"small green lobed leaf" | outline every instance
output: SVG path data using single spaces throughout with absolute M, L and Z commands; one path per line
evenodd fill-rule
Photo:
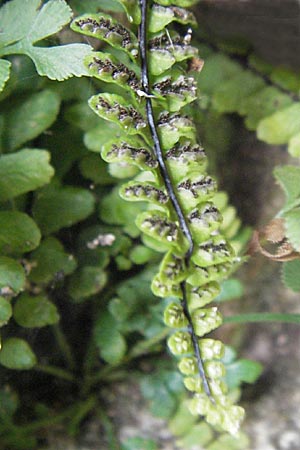
M 173 302 L 168 305 L 164 312 L 164 321 L 166 325 L 172 328 L 182 328 L 187 326 L 188 324 L 187 320 L 184 314 L 182 306 L 178 303 Z
M 128 17 L 129 22 L 133 23 L 137 25 L 140 24 L 141 18 L 141 14 L 140 9 L 137 5 L 136 0 L 117 0 L 123 7 L 127 14 L 127 19 Z
M 66 253 L 63 246 L 58 239 L 51 236 L 42 241 L 40 245 L 31 255 L 30 260 L 33 267 L 28 276 L 30 280 L 35 283 L 49 283 L 57 277 L 59 277 L 71 274 L 76 268 L 77 262 L 73 255 Z
M 161 242 L 169 247 L 176 247 L 180 249 L 184 243 L 183 241 L 183 237 L 180 232 L 180 230 L 175 222 L 170 221 L 165 214 L 160 211 L 150 211 L 139 214 L 136 220 L 136 224 L 141 231 L 146 234 Z
M 158 188 L 156 184 L 148 182 L 129 181 L 121 186 L 119 193 L 122 199 L 129 201 L 136 202 L 144 201 L 142 202 L 150 202 L 155 204 L 161 206 L 165 205 L 169 200 L 169 198 L 165 192 L 159 188 Z
M 0 211 L 0 251 L 5 254 L 24 253 L 31 251 L 39 245 L 41 234 L 39 229 L 35 223 L 27 214 L 16 211 Z
M 241 105 L 239 110 L 240 114 L 245 115 L 245 123 L 247 127 L 251 130 L 256 130 L 259 123 L 263 118 L 267 117 L 280 110 L 292 104 L 292 100 L 290 96 L 284 93 L 280 92 L 280 90 L 272 86 L 269 86 L 252 95 L 247 97 L 241 101 Z
M 289 141 L 288 146 L 288 151 L 292 157 L 300 157 L 300 132 L 291 137 L 293 138 L 291 138 Z
M 163 106 L 171 112 L 175 112 L 180 110 L 184 106 L 192 102 L 196 99 L 197 94 L 196 87 L 196 83 L 193 77 L 186 77 L 181 74 L 174 76 L 166 75 L 157 79 L 152 88 L 156 96 L 157 101 L 163 104 Z
M 101 94 L 90 97 L 89 104 L 91 108 L 97 115 L 106 120 L 116 123 L 129 134 L 137 134 L 142 132 L 142 130 L 146 128 L 147 124 L 145 118 L 131 105 L 126 102 L 125 98 L 119 95 L 113 94 Z
M 292 244 L 293 248 L 298 252 L 300 251 L 300 226 L 299 228 L 300 220 L 300 209 L 299 207 L 285 213 L 283 217 L 284 217 L 285 221 L 286 236 L 291 244 Z
M 48 299 L 45 295 L 32 296 L 24 292 L 17 300 L 14 306 L 13 315 L 16 322 L 21 326 L 27 328 L 42 327 L 55 324 L 58 322 L 60 317 L 57 309 L 55 305 L 51 302 Z
M 300 83 L 299 74 L 296 73 L 290 69 L 286 67 L 282 66 L 278 66 L 273 69 L 270 75 L 270 79 L 273 83 L 278 85 L 282 87 L 283 89 L 294 92 L 294 93 L 298 94 L 300 89 Z
M 188 404 L 187 400 L 183 400 L 179 405 L 175 413 L 169 422 L 168 427 L 175 437 L 185 436 L 198 425 L 196 425 L 197 418 L 190 413 L 188 408 Z M 189 448 L 187 444 L 187 446 L 182 446 L 185 448 Z M 193 442 L 196 444 L 197 442 Z
M 0 363 L 5 367 L 10 369 L 23 370 L 28 370 L 35 366 L 37 362 L 36 357 L 28 343 L 23 339 L 11 337 L 7 339 L 3 342 L 2 347 L 0 351 Z
M 200 445 L 204 447 L 211 441 L 212 441 L 214 436 L 212 428 L 207 424 L 203 421 L 202 423 L 196 424 L 185 434 L 183 434 L 177 442 L 179 446 L 185 449 L 190 449 L 196 446 Z M 186 404 L 184 408 L 187 408 Z M 196 416 L 191 416 L 194 417 Z M 175 431 L 176 434 L 176 430 Z
M 37 149 L 23 149 L 17 153 L 0 156 L 0 201 L 4 201 L 36 189 L 48 183 L 52 177 L 54 173 L 53 167 L 49 164 L 50 155 L 48 151 Z
M 92 48 L 88 44 L 73 43 L 75 44 L 70 44 L 51 47 L 41 47 L 31 46 L 25 53 L 30 56 L 34 63 L 38 74 L 42 76 L 46 76 L 52 80 L 62 81 L 74 76 L 79 77 L 84 76 L 88 76 L 89 74 L 83 62 L 85 57 L 91 52 Z
M 9 297 L 14 295 L 21 291 L 24 287 L 25 281 L 25 272 L 21 264 L 13 259 L 5 256 L 0 256 L 0 292 L 2 296 L 4 295 Z
M 201 146 L 190 141 L 186 140 L 183 137 L 176 145 L 168 150 L 165 155 L 166 164 L 169 170 L 172 180 L 177 183 L 186 176 L 198 173 L 198 174 L 204 172 L 206 168 L 207 164 L 207 160 L 205 152 Z
M 263 366 L 256 361 L 252 361 L 247 359 L 240 359 L 226 365 L 226 383 L 229 389 L 233 389 L 239 387 L 243 382 L 250 383 L 255 383 L 261 374 L 263 370 Z
M 156 257 L 157 253 L 153 250 L 147 246 L 141 245 L 135 245 L 130 251 L 129 257 L 132 262 L 137 265 L 143 265 L 150 261 L 157 258 Z
M 112 364 L 117 364 L 122 360 L 126 353 L 127 349 L 127 345 L 125 340 L 121 333 L 117 330 L 118 324 L 116 319 L 107 311 L 103 311 L 96 323 L 93 331 L 94 335 L 94 339 L 96 344 L 99 349 L 101 358 L 103 358 L 107 363 Z
M 282 275 L 282 279 L 286 287 L 296 292 L 300 292 L 300 261 L 299 259 L 283 263 Z
M 11 151 L 19 147 L 26 142 L 35 138 L 51 126 L 57 117 L 60 105 L 60 98 L 55 92 L 49 89 L 47 89 L 40 92 L 31 94 L 28 98 L 18 105 L 16 105 L 5 115 L 6 132 L 4 136 L 4 143 L 7 147 L 9 151 Z
M 232 278 L 228 280 L 224 280 L 221 284 L 221 291 L 220 293 L 215 300 L 218 302 L 223 302 L 232 300 L 238 298 L 242 297 L 244 293 L 244 287 L 240 280 Z
M 138 174 L 138 169 L 135 165 L 128 163 L 114 162 L 116 163 L 109 163 L 108 168 L 109 174 L 113 177 L 111 178 L 124 179 L 128 179 L 132 178 L 136 175 Z
M 95 204 L 95 198 L 88 190 L 81 188 L 68 186 L 64 187 L 57 187 L 51 186 L 51 189 L 46 189 L 38 194 L 33 207 L 33 215 L 41 230 L 44 235 L 48 235 L 65 227 L 69 227 L 87 218 L 93 212 Z
M 277 181 L 279 182 L 285 193 L 287 198 L 284 207 L 284 212 L 300 204 L 300 167 L 289 165 L 285 165 L 283 166 L 279 166 L 275 168 L 273 173 Z
M 193 13 L 177 6 L 164 7 L 158 4 L 154 4 L 151 9 L 149 19 L 148 28 L 151 33 L 155 33 L 162 30 L 169 24 L 174 21 L 185 25 L 189 24 L 196 25 L 196 21 L 195 17 Z
M 232 78 L 241 73 L 242 69 L 241 66 L 223 53 L 214 53 L 205 59 L 205 63 L 201 72 L 198 79 L 198 84 L 201 92 L 211 95 L 215 92 L 218 87 L 222 85 L 224 81 Z
M 176 332 L 169 338 L 167 343 L 170 350 L 172 354 L 180 356 L 181 355 L 189 354 L 193 352 L 193 347 L 192 343 L 191 336 L 188 332 L 183 331 L 179 331 L 177 332 Z
M 106 284 L 107 280 L 107 274 L 102 270 L 104 269 L 94 266 L 84 266 L 84 267 L 75 272 L 70 278 L 69 283 L 68 292 L 74 301 L 79 301 L 97 294 L 102 291 Z
M 213 107 L 218 111 L 224 113 L 224 112 L 228 113 L 233 112 L 240 111 L 240 100 L 251 95 L 265 87 L 265 83 L 262 78 L 250 72 L 246 71 L 241 71 L 239 74 L 235 75 L 232 79 L 226 80 L 217 88 L 213 95 L 212 102 Z
M 207 267 L 213 265 L 220 264 L 233 259 L 234 253 L 232 248 L 228 242 L 220 235 L 211 237 L 208 241 L 203 242 L 195 246 L 194 252 L 192 256 L 192 261 L 196 264 L 202 267 Z
M 46 4 L 42 5 L 42 6 L 37 12 L 31 27 L 27 35 L 27 39 L 31 42 L 34 43 L 51 35 L 56 33 L 62 29 L 64 25 L 68 23 L 72 16 L 72 10 L 64 0 L 49 0 Z
M 210 266 L 204 268 L 195 264 L 191 265 L 190 271 L 190 275 L 188 277 L 187 282 L 193 286 L 202 286 L 207 283 L 213 281 L 219 281 L 227 278 L 232 269 L 232 265 L 229 261 L 224 263 Z
M 171 68 L 176 61 L 175 57 L 167 50 L 165 49 L 153 49 L 150 54 L 149 63 L 149 69 L 151 73 L 152 74 L 156 76 L 160 75 L 167 71 L 167 70 Z
M 74 127 L 74 126 L 84 131 L 88 131 L 92 129 L 98 125 L 99 119 L 88 106 L 86 99 L 83 101 L 78 102 L 70 104 L 72 106 L 67 107 L 64 115 L 64 119 Z
M 200 308 L 193 311 L 192 318 L 195 330 L 197 336 L 201 337 L 213 330 L 219 327 L 222 323 L 222 316 L 218 311 L 216 307 L 206 308 L 208 309 Z
M 159 115 L 157 125 L 157 129 L 161 143 L 163 149 L 168 150 L 175 146 L 179 140 L 183 137 L 190 141 L 193 144 L 196 140 L 196 133 L 195 126 L 191 119 L 178 113 L 169 114 L 168 112 L 164 112 Z
M 0 9 L 0 21 L 1 25 L 0 46 L 5 46 L 17 41 L 23 38 L 29 31 L 31 27 L 38 8 L 40 4 L 40 0 L 13 0 L 5 3 Z M 22 21 L 15 20 L 19 15 L 22 9 Z
M 95 116 L 98 121 L 98 125 L 86 132 L 83 139 L 85 146 L 91 151 L 98 153 L 100 153 L 104 145 L 107 144 L 107 135 L 113 135 L 118 139 L 122 133 L 121 129 L 120 129 L 119 125 L 113 122 L 109 122 L 106 120 L 99 117 Z
M 6 81 L 9 79 L 10 74 L 11 62 L 3 59 L 0 59 L 0 92 L 4 89 Z
M 190 45 L 189 44 L 188 40 L 176 33 L 162 31 L 149 40 L 149 70 L 152 75 L 160 75 L 170 68 L 176 62 L 180 62 L 198 56 L 198 49 Z
M 76 18 L 71 24 L 71 29 L 82 34 L 105 41 L 115 48 L 125 51 L 129 55 L 131 59 L 136 60 L 138 53 L 138 41 L 135 35 L 127 29 L 117 20 L 106 14 L 85 14 Z
M 244 450 L 248 448 L 249 448 L 249 440 L 248 436 L 244 433 L 239 432 L 238 434 L 234 436 L 227 434 L 223 434 L 211 443 L 207 448 L 207 450 Z
M 124 88 L 135 91 L 142 89 L 140 80 L 136 73 L 125 65 L 119 61 L 120 60 L 108 53 L 100 52 L 93 52 L 85 58 L 85 64 L 88 69 L 90 75 L 103 81 L 110 83 L 115 83 Z
M 175 254 L 174 250 L 169 250 L 164 257 L 160 265 L 159 275 L 162 281 L 168 284 L 178 284 L 186 278 L 187 272 L 183 255 Z
M 198 204 L 196 208 L 192 209 L 187 216 L 190 228 L 193 234 L 196 243 L 202 242 L 206 240 L 210 237 L 212 232 L 213 232 L 219 228 L 222 220 L 222 216 L 218 210 L 215 206 L 213 202 L 207 202 Z
M 211 302 L 217 297 L 220 292 L 220 287 L 218 283 L 212 281 L 200 287 L 192 287 L 191 285 L 187 285 L 187 295 L 188 303 L 190 311 L 193 311 L 194 309 L 202 307 Z
M 83 177 L 92 181 L 93 183 L 105 186 L 114 184 L 115 182 L 114 178 L 110 174 L 108 171 L 108 166 L 99 155 L 94 154 L 90 154 L 81 159 L 79 163 L 79 168 L 81 173 Z
M 1 327 L 7 324 L 12 315 L 12 308 L 10 303 L 6 298 L 2 297 L 0 297 L 0 327 Z
M 111 163 L 117 162 L 122 163 L 132 164 L 138 167 L 142 170 L 153 170 L 158 167 L 158 163 L 151 150 L 136 136 L 129 136 L 125 138 L 111 140 L 106 143 L 102 146 L 101 156 L 106 162 Z
M 202 175 L 196 175 L 192 174 L 192 176 L 182 179 L 180 183 L 177 184 L 178 195 L 183 209 L 188 212 L 192 209 L 197 207 L 201 203 L 212 198 L 217 188 L 216 183 L 210 176 Z
M 105 223 L 117 225 L 121 225 L 126 233 L 133 237 L 140 235 L 140 232 L 135 224 L 136 217 L 141 211 L 145 210 L 145 203 L 141 202 L 140 203 L 132 202 L 126 204 L 119 194 L 119 187 L 117 186 L 107 195 L 103 198 L 100 204 L 99 213 L 101 220 Z
M 264 119 L 259 122 L 257 130 L 257 135 L 259 139 L 270 144 L 280 145 L 281 144 L 285 144 L 296 134 L 300 133 L 300 124 L 299 120 L 300 110 L 300 102 L 291 104 L 293 105 L 286 107 L 279 111 Z

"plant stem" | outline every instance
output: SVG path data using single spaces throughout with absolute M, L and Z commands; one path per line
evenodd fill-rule
M 66 361 L 69 368 L 72 372 L 76 367 L 76 363 L 73 356 L 72 351 L 70 346 L 60 325 L 56 324 L 52 326 L 53 333 L 59 348 Z
M 271 313 L 246 313 L 244 314 L 231 316 L 224 318 L 224 323 L 242 323 L 244 324 L 249 323 L 270 322 L 289 323 L 300 324 L 300 314 L 293 314 Z
M 92 386 L 96 384 L 100 381 L 105 380 L 111 373 L 115 371 L 116 368 L 119 368 L 127 364 L 133 360 L 148 353 L 153 346 L 157 344 L 163 340 L 168 336 L 169 332 L 168 328 L 164 328 L 161 332 L 152 338 L 145 340 L 133 347 L 126 357 L 122 361 L 117 364 L 104 366 L 104 368 L 94 375 L 89 379 L 89 385 Z
M 62 368 L 50 365 L 45 365 L 39 364 L 34 367 L 34 370 L 48 374 L 53 376 L 73 383 L 77 383 L 77 381 L 74 375 L 70 372 Z
M 113 426 L 112 422 L 107 415 L 104 410 L 103 410 L 98 406 L 97 405 L 96 412 L 96 413 L 100 420 L 102 425 L 103 425 L 107 439 L 107 443 L 110 450 L 121 450 L 121 447 L 116 437 L 116 433 Z
M 77 403 L 61 413 L 53 416 L 41 419 L 25 425 L 19 426 L 17 428 L 19 432 L 26 434 L 32 433 L 42 428 L 49 428 L 63 421 L 67 418 L 72 416 L 76 411 L 77 407 Z
M 71 436 L 74 436 L 77 432 L 79 428 L 79 426 L 81 422 L 89 413 L 96 406 L 97 400 L 95 396 L 89 396 L 88 399 L 82 402 L 78 403 L 76 412 L 72 417 L 68 425 L 68 431 Z

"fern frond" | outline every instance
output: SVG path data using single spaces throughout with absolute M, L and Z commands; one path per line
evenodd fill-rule
M 222 342 L 203 337 L 221 325 L 223 319 L 216 307 L 209 305 L 219 293 L 219 282 L 229 274 L 236 259 L 233 249 L 220 232 L 221 214 L 213 203 L 217 188 L 215 180 L 206 174 L 206 155 L 196 139 L 196 130 L 192 119 L 184 114 L 183 108 L 196 99 L 196 86 L 194 78 L 187 71 L 187 62 L 197 56 L 198 50 L 190 44 L 190 32 L 183 37 L 169 27 L 174 20 L 186 24 L 194 24 L 194 16 L 184 8 L 195 1 L 185 0 L 152 2 L 144 0 L 137 2 L 121 0 L 130 21 L 139 24 L 138 37 L 128 30 L 107 15 L 87 15 L 74 19 L 72 26 L 74 30 L 100 39 L 127 54 L 129 64 L 122 64 L 107 53 L 95 53 L 87 58 L 86 63 L 91 75 L 110 83 L 117 83 L 124 91 L 123 95 L 106 93 L 93 96 L 88 103 L 94 112 L 102 118 L 119 124 L 121 128 L 121 137 L 107 143 L 102 150 L 102 157 L 109 162 L 124 162 L 138 166 L 143 175 L 123 185 L 120 191 L 121 198 L 131 201 L 149 202 L 149 209 L 137 215 L 136 224 L 143 234 L 167 250 L 152 284 L 153 293 L 161 297 L 173 296 L 173 301 L 167 306 L 164 316 L 165 323 L 175 331 L 168 340 L 168 347 L 173 354 L 179 357 L 179 369 L 183 374 L 185 387 L 194 394 L 190 404 L 191 412 L 205 417 L 208 422 L 233 434 L 237 433 L 244 414 L 243 409 L 232 402 L 224 382 L 224 366 L 220 360 L 224 350 Z M 136 70 L 132 70 L 130 60 L 134 61 Z M 131 13 L 135 4 L 135 16 Z

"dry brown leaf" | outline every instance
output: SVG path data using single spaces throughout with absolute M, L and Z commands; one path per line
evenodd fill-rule
M 248 248 L 248 254 L 252 255 L 257 252 L 261 253 L 263 255 L 269 259 L 280 262 L 289 261 L 300 258 L 300 252 L 295 252 L 291 244 L 287 240 L 285 236 L 284 223 L 283 219 L 274 219 L 260 231 L 255 230 L 250 241 Z M 272 253 L 262 246 L 262 242 L 266 241 L 274 244 L 278 244 L 278 246 L 275 253 Z

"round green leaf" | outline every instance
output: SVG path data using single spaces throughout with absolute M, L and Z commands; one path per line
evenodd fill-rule
M 75 300 L 79 301 L 78 300 L 86 298 L 96 294 L 101 291 L 104 287 L 107 280 L 107 276 L 105 272 L 100 268 L 95 266 L 85 266 L 80 270 L 74 273 L 70 280 L 68 292 L 69 291 L 70 296 Z
M 300 108 L 300 103 L 296 102 L 289 106 L 282 109 L 268 117 L 260 121 L 257 130 L 257 135 L 259 139 L 267 143 L 276 145 L 285 144 L 296 134 L 300 133 L 300 124 L 299 120 Z
M 127 347 L 126 342 L 124 338 L 121 333 L 117 329 L 118 323 L 116 319 L 107 311 L 102 313 L 100 317 L 97 321 L 95 325 L 94 332 L 94 336 L 95 342 L 100 351 L 100 355 L 104 360 L 110 364 L 116 364 L 121 361 L 126 353 Z
M 27 328 L 40 327 L 57 323 L 59 320 L 59 315 L 56 306 L 48 300 L 46 296 L 41 295 L 37 296 L 31 296 L 25 293 L 18 298 L 14 307 L 13 315 L 15 320 L 19 325 Z
M 0 251 L 3 253 L 21 253 L 28 252 L 37 247 L 40 241 L 41 233 L 34 221 L 26 214 L 18 211 L 0 211 Z
M 9 302 L 9 301 L 2 297 L 0 297 L 0 327 L 6 324 L 9 320 L 12 315 L 12 308 L 10 303 Z
M 69 187 L 61 188 L 52 186 L 51 189 L 47 189 L 38 196 L 33 208 L 33 215 L 35 219 L 40 227 L 43 234 L 47 235 L 57 231 L 62 228 L 69 227 L 78 222 L 83 220 L 93 212 L 95 200 L 93 195 L 88 190 L 75 187 Z
M 289 241 L 292 245 L 295 250 L 299 252 L 300 250 L 300 230 L 299 226 L 300 222 L 300 207 L 292 209 L 284 214 L 285 223 L 286 235 Z
M 18 106 L 14 105 L 13 109 L 7 114 L 6 121 L 6 131 L 5 140 L 7 147 L 11 150 L 19 147 L 26 142 L 34 138 L 50 127 L 56 118 L 59 111 L 60 100 L 58 95 L 54 91 L 48 90 L 45 90 L 31 95 Z
M 66 253 L 63 246 L 59 241 L 59 240 L 51 236 L 45 239 L 38 248 L 31 255 L 31 260 L 33 267 L 29 275 L 30 280 L 36 283 L 48 283 L 55 278 L 57 274 L 67 275 L 71 274 L 76 268 L 77 262 L 73 255 Z
M 300 292 L 300 260 L 298 259 L 292 261 L 286 262 L 283 265 L 283 269 L 282 276 L 284 284 L 289 288 L 296 292 Z
M 294 157 L 300 157 L 300 132 L 290 138 L 290 140 L 288 146 L 288 152 Z
M 19 338 L 10 338 L 5 340 L 2 346 L 0 353 L 0 364 L 10 369 L 25 370 L 31 369 L 37 362 L 36 357 L 28 343 L 24 340 Z
M 23 149 L 17 153 L 5 155 L 1 155 L 0 160 L 0 201 L 4 201 L 36 189 L 48 183 L 55 172 L 49 163 L 50 155 L 48 151 L 37 149 Z
M 8 257 L 2 256 L 0 259 L 0 293 L 3 295 L 10 295 L 15 294 L 21 291 L 24 285 L 25 281 L 25 273 L 22 265 L 13 259 Z
M 108 172 L 108 163 L 104 162 L 100 155 L 91 154 L 86 156 L 80 161 L 79 165 L 80 171 L 83 177 L 92 180 L 95 184 L 106 185 L 110 185 L 116 183 L 112 176 Z

